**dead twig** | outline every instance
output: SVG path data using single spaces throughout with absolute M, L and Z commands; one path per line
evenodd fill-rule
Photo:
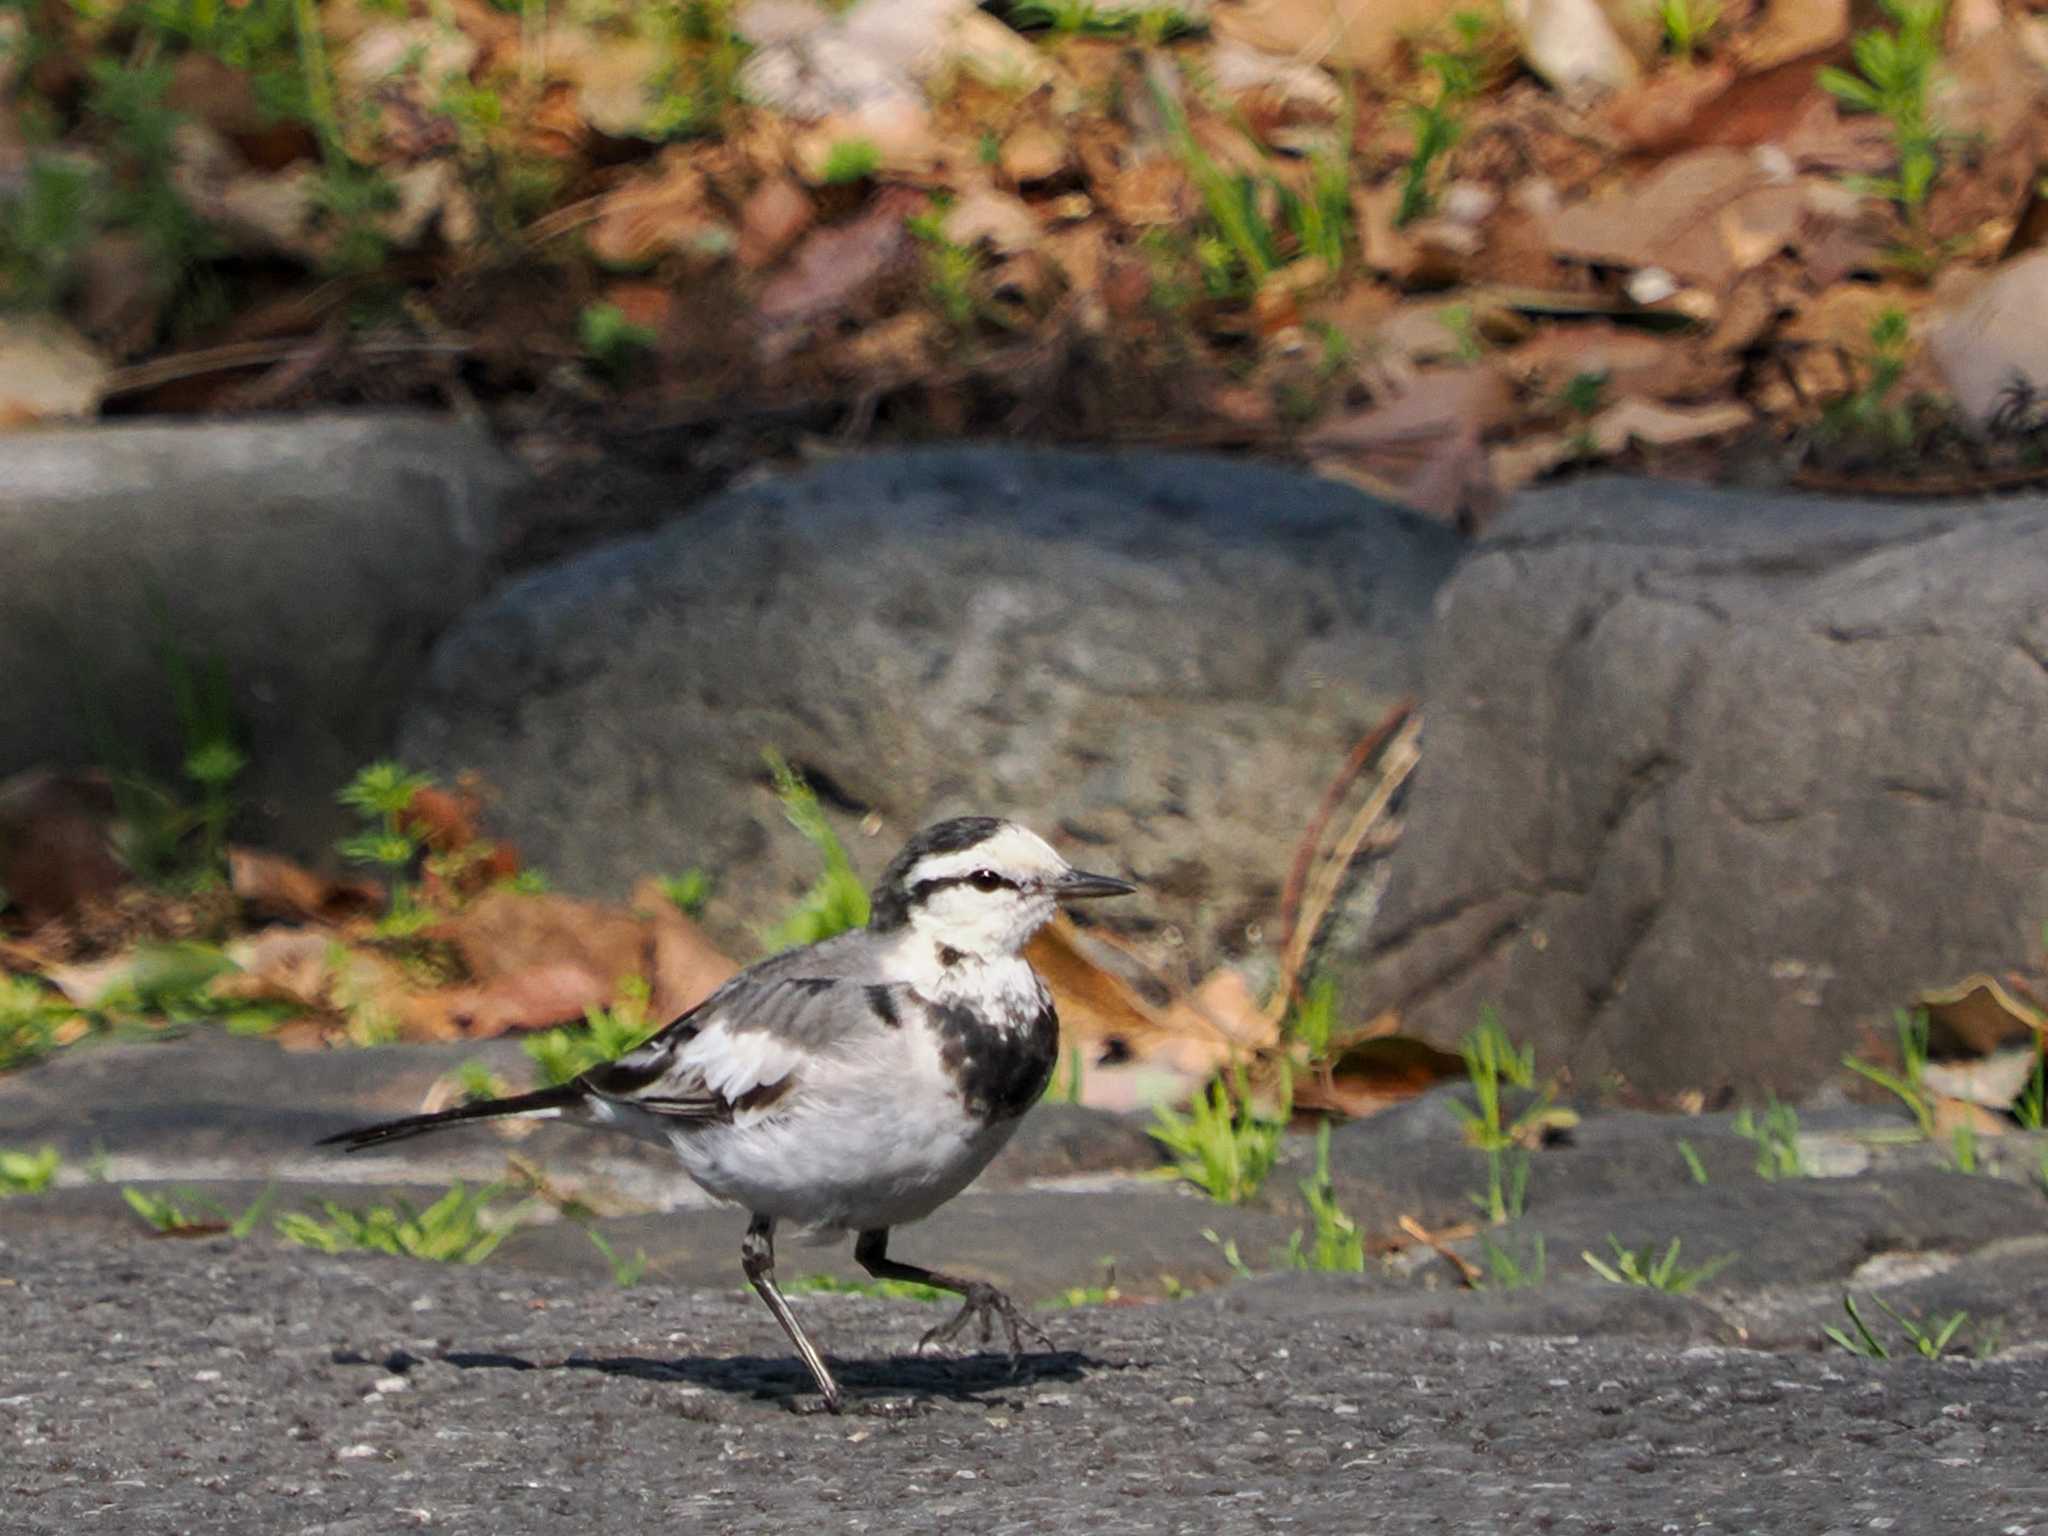
M 1276 1022 L 1296 996 L 1310 946 L 1337 897 L 1352 861 L 1419 759 L 1415 744 L 1420 728 L 1414 698 L 1402 698 L 1355 748 L 1331 783 L 1298 849 L 1284 889 L 1280 984 L 1271 1004 Z M 1318 869 L 1315 858 L 1332 814 L 1373 759 L 1380 761 L 1380 781 Z
M 1428 1247 L 1456 1270 L 1463 1284 L 1470 1289 L 1478 1289 L 1484 1277 L 1480 1268 L 1448 1246 L 1443 1236 L 1429 1232 L 1415 1217 L 1403 1214 L 1397 1222 L 1401 1231 Z

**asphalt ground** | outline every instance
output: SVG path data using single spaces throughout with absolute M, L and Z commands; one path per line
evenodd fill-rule
M 93 1531 L 299 1533 L 641 1531 L 1101 1532 L 1649 1532 L 2048 1531 L 2048 1360 L 2017 1351 L 1988 1362 L 1662 1346 L 1636 1338 L 1532 1338 L 1389 1324 L 1314 1274 L 1272 1280 L 1181 1301 L 1041 1313 L 1057 1346 L 1014 1367 L 1002 1353 L 914 1354 L 933 1307 L 859 1297 L 807 1296 L 800 1303 L 849 1388 L 849 1412 L 824 1416 L 765 1310 L 745 1292 L 603 1287 L 544 1273 L 312 1253 L 273 1241 L 64 1234 L 0 1239 L 0 1314 L 9 1324 L 0 1369 L 0 1530 L 37 1536 Z

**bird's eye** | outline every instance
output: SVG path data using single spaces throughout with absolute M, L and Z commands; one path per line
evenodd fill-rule
M 978 891 L 991 892 L 1008 887 L 1011 882 L 992 870 L 982 869 L 974 872 L 967 877 L 969 884 Z

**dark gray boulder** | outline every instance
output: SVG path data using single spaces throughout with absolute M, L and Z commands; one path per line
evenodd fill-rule
M 524 475 L 483 433 L 443 418 L 365 413 L 267 421 L 107 425 L 0 436 L 0 568 L 6 583 L 0 629 L 0 777 L 37 763 L 89 765 L 113 747 L 174 779 L 181 754 L 171 690 L 160 653 L 168 640 L 197 668 L 218 662 L 229 680 L 250 766 L 239 787 L 250 813 L 241 833 L 307 854 L 323 850 L 340 823 L 332 792 L 366 761 L 388 750 L 404 688 L 435 634 L 485 591 L 497 556 L 499 508 Z
M 816 856 L 786 828 L 767 786 L 762 751 L 775 748 L 804 769 L 837 814 L 865 874 L 874 874 L 912 828 L 937 816 L 975 810 L 1011 815 L 1148 884 L 1141 915 L 1176 926 L 1200 954 L 1243 945 L 1246 928 L 1271 917 L 1290 851 L 1347 750 L 1420 675 L 1420 632 L 1459 548 L 1452 534 L 1341 486 L 1251 464 L 1187 457 L 953 447 L 852 459 L 725 494 L 666 528 L 518 581 L 447 635 L 405 716 L 401 750 L 424 767 L 479 769 L 501 796 L 501 820 L 536 863 L 569 889 L 617 892 L 638 872 L 702 865 L 719 877 L 713 917 L 738 928 L 776 916 L 816 873 Z
M 1601 479 L 1528 495 L 1443 592 L 1429 654 L 1424 755 L 1388 890 L 1364 942 L 1345 956 L 1346 998 L 1362 1015 L 1398 1008 L 1406 1030 L 1449 1044 L 1493 1001 L 1546 1068 L 1567 1066 L 1583 1085 L 1614 1072 L 1651 1093 L 1701 1087 L 1811 1091 L 1919 988 L 2029 957 L 2048 904 L 2048 502 L 1856 504 Z

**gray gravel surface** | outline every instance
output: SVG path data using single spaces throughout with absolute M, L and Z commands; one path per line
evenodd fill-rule
M 1058 1348 L 1013 1371 L 1001 1356 L 912 1357 L 931 1308 L 856 1298 L 805 1298 L 856 1404 L 838 1419 L 801 1411 L 812 1399 L 765 1311 L 744 1294 L 590 1287 L 542 1275 L 307 1255 L 271 1243 L 63 1237 L 0 1241 L 0 1298 L 11 1332 L 0 1375 L 0 1529 L 26 1536 L 79 1531 L 369 1533 L 403 1530 L 575 1531 L 1337 1531 L 2048 1532 L 2048 1360 L 1893 1362 L 1591 1339 L 1498 1338 L 1382 1324 L 1332 1305 L 1327 1277 L 1301 1277 L 1322 1305 L 1291 1307 L 1284 1282 L 1264 1281 L 1251 1308 L 1233 1291 L 1198 1300 L 1048 1315 Z

